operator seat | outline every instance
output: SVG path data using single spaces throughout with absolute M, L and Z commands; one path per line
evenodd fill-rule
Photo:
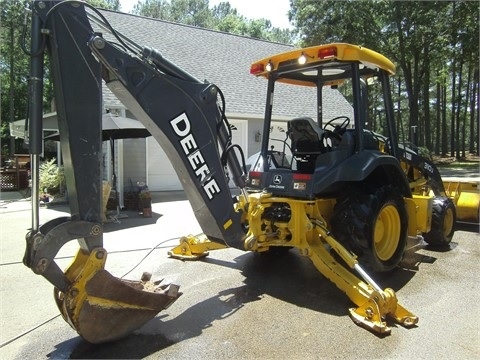
M 298 117 L 287 122 L 288 132 L 288 136 L 290 137 L 291 141 L 292 154 L 297 161 L 297 170 L 302 173 L 313 173 L 317 156 L 324 152 L 321 140 L 322 139 L 323 131 L 311 117 Z

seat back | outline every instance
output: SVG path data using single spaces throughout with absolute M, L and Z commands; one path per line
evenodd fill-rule
M 322 148 L 320 143 L 323 130 L 316 124 L 312 118 L 306 117 L 294 118 L 288 122 L 288 131 L 292 144 L 292 151 L 293 155 L 320 154 Z
M 318 155 L 322 153 L 322 146 L 321 142 L 323 130 L 316 124 L 312 118 L 306 117 L 294 118 L 288 122 L 288 133 L 291 140 L 291 144 L 292 154 L 297 161 L 297 170 L 303 173 L 312 173 L 315 168 L 315 162 Z

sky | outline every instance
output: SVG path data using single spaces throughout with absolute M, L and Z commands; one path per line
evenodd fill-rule
M 271 21 L 272 26 L 282 28 L 292 28 L 288 21 L 288 12 L 290 8 L 289 0 L 209 0 L 210 9 L 222 1 L 228 1 L 234 9 L 235 7 L 239 13 L 248 19 L 252 19 L 265 18 Z M 139 0 L 120 0 L 121 8 L 121 12 L 130 12 L 138 1 Z

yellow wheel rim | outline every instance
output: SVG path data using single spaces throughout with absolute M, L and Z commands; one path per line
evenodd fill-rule
M 400 240 L 401 226 L 400 216 L 395 206 L 388 204 L 383 207 L 380 211 L 375 223 L 374 234 L 374 248 L 377 255 L 380 260 L 385 261 L 389 260 L 395 253 L 397 249 Z
M 445 214 L 443 225 L 443 233 L 445 237 L 448 237 L 450 234 L 452 230 L 454 221 L 454 217 L 453 210 L 450 208 L 448 208 Z

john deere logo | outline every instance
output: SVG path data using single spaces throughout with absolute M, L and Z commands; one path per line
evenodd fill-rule
M 285 186 L 281 184 L 283 180 L 281 175 L 274 175 L 272 183 L 269 186 L 269 188 L 276 189 L 284 190 L 285 188 Z

